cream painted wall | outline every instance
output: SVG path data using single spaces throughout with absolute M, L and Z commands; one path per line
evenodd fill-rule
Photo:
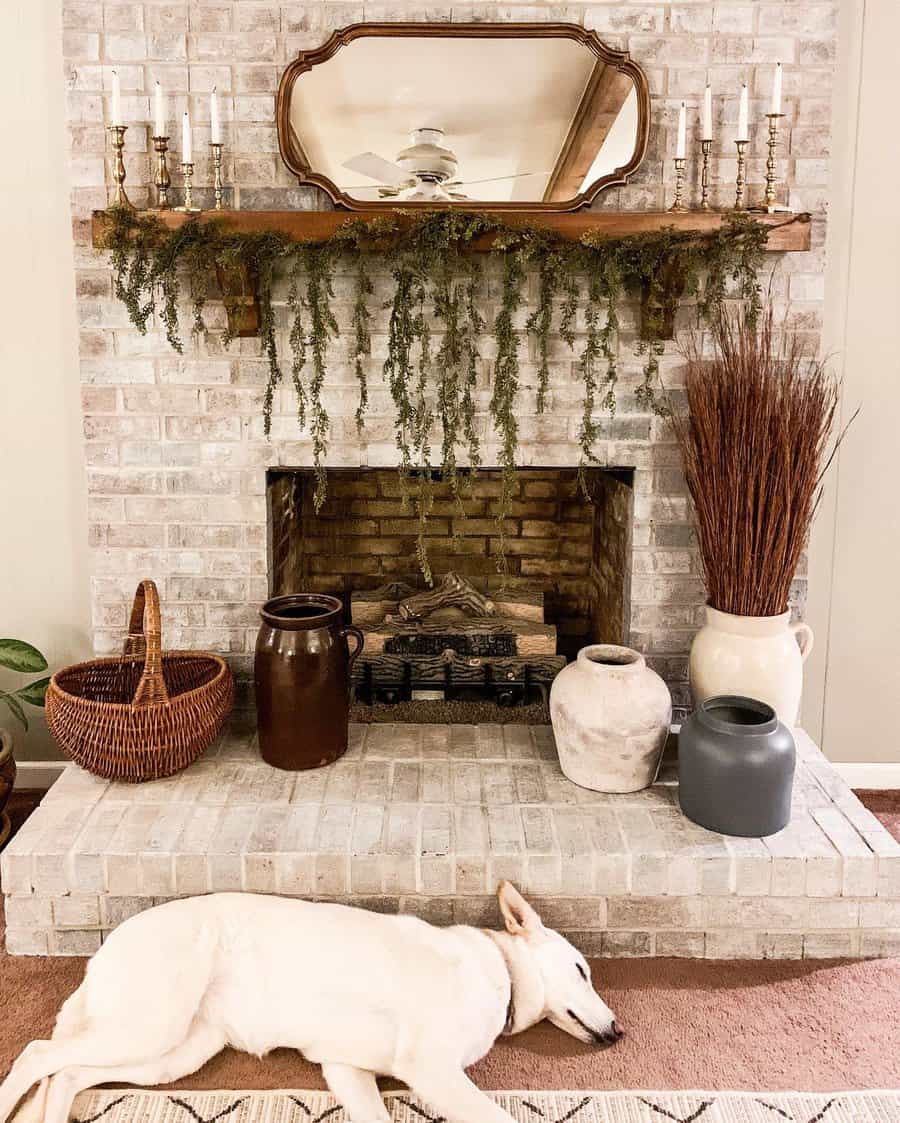
M 837 761 L 900 764 L 900 744 L 896 716 L 900 690 L 900 492 L 900 213 L 900 151 L 893 117 L 900 99 L 900 71 L 896 63 L 896 46 L 900 39 L 900 5 L 882 0 L 842 0 L 841 59 L 835 87 L 834 168 L 841 169 L 832 185 L 826 311 L 829 348 L 844 382 L 844 418 L 862 407 L 840 450 L 811 548 L 809 616 L 820 640 L 810 664 L 804 719 L 830 758 Z M 854 782 L 865 783 L 865 774 L 857 771 Z
M 1 129 L 4 158 L 0 165 L 0 201 L 3 218 L 3 267 L 0 271 L 0 581 L 0 634 L 32 641 L 44 651 L 54 668 L 89 654 L 89 586 L 83 451 L 81 447 L 76 325 L 64 123 L 64 87 L 61 54 L 60 4 L 55 0 L 3 4 L 0 19 L 0 102 L 4 107 Z M 18 760 L 57 756 L 39 711 L 30 710 L 31 732 L 24 738 L 2 707 L 0 721 L 15 732 Z M 21 683 L 17 677 L 0 677 L 0 689 Z

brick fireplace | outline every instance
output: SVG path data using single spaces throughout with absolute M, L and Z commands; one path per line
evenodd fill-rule
M 161 589 L 166 646 L 213 649 L 229 658 L 247 704 L 260 604 L 272 593 L 305 586 L 349 596 L 395 579 L 418 585 L 413 528 L 399 502 L 393 405 L 380 374 L 387 350 L 382 318 L 373 316 L 367 425 L 357 432 L 358 385 L 351 353 L 353 277 L 337 275 L 333 308 L 342 333 L 329 348 L 323 404 L 330 418 L 328 504 L 318 516 L 310 512 L 312 441 L 299 427 L 289 378 L 277 390 L 270 440 L 261 421 L 267 365 L 256 339 L 225 340 L 225 308 L 211 300 L 205 336 L 183 331 L 184 354 L 174 354 L 158 321 L 141 336 L 113 294 L 111 269 L 91 247 L 90 213 L 108 203 L 112 168 L 106 129 L 111 68 L 121 79 L 129 196 L 141 208 L 153 177 L 150 100 L 155 78 L 194 119 L 196 201 L 208 207 L 208 94 L 219 90 L 228 202 L 242 209 L 330 209 L 328 198 L 293 181 L 279 159 L 272 103 L 280 72 L 298 50 L 319 46 L 333 29 L 362 19 L 572 21 L 597 30 L 612 47 L 627 49 L 646 70 L 652 105 L 648 156 L 629 184 L 597 197 L 598 210 L 663 210 L 671 203 L 676 124 L 682 98 L 696 119 L 697 95 L 710 80 L 717 97 L 710 203 L 725 208 L 733 202 L 736 93 L 747 82 L 760 135 L 751 137 L 747 192 L 756 198 L 764 177 L 764 110 L 775 60 L 785 63 L 778 178 L 790 207 L 812 213 L 812 252 L 770 257 L 774 301 L 814 348 L 821 328 L 828 149 L 836 6 L 833 0 L 608 4 L 588 1 L 559 6 L 275 3 L 63 0 L 63 16 L 92 577 L 94 643 L 98 653 L 119 651 L 136 583 L 152 575 Z M 279 774 L 259 761 L 253 713 L 243 711 L 205 757 L 179 776 L 139 788 L 101 782 L 71 767 L 2 857 L 9 949 L 18 953 L 88 954 L 129 914 L 169 897 L 229 888 L 347 901 L 447 922 L 494 923 L 496 879 L 512 877 L 584 951 L 611 955 L 812 956 L 896 954 L 900 937 L 900 849 L 802 733 L 793 824 L 771 840 L 727 839 L 696 828 L 679 813 L 672 760 L 654 786 L 633 796 L 611 797 L 574 787 L 561 774 L 549 726 L 354 724 L 348 757 L 315 773 Z M 587 499 L 575 486 L 583 403 L 578 367 L 585 324 L 578 322 L 574 349 L 552 337 L 546 411 L 536 412 L 539 354 L 523 328 L 537 304 L 537 281 L 531 276 L 515 326 L 522 333 L 517 411 L 521 473 L 507 541 L 511 585 L 539 582 L 562 652 L 569 655 L 588 638 L 620 640 L 640 649 L 672 689 L 676 716 L 687 706 L 687 653 L 703 612 L 704 589 L 678 453 L 667 423 L 640 405 L 637 310 L 622 306 L 615 417 L 602 416 Z M 452 566 L 493 595 L 497 588 L 493 511 L 500 451 L 489 417 L 494 340 L 480 339 L 475 421 L 485 463 L 461 524 L 439 481 L 428 534 L 435 575 Z M 279 353 L 289 355 L 287 291 L 273 294 Z M 671 346 L 659 360 L 665 385 L 678 391 L 681 359 Z M 488 266 L 482 315 L 492 325 L 502 291 Z M 374 274 L 373 309 L 389 290 L 389 276 Z M 802 614 L 806 576 L 798 575 L 792 604 Z
M 173 353 L 157 323 L 141 337 L 113 294 L 109 266 L 90 246 L 90 211 L 106 206 L 113 173 L 106 131 L 110 69 L 120 74 L 128 135 L 125 155 L 130 199 L 146 206 L 154 156 L 147 126 L 154 78 L 161 73 L 179 111 L 189 103 L 195 123 L 197 201 L 209 205 L 206 130 L 209 90 L 218 88 L 229 198 L 237 207 L 327 209 L 327 198 L 292 181 L 278 155 L 272 104 L 279 73 L 297 50 L 319 45 L 334 28 L 368 16 L 356 4 L 199 4 L 111 4 L 96 0 L 65 0 L 63 7 L 83 405 L 93 569 L 92 592 L 94 643 L 99 654 L 119 649 L 134 588 L 141 577 L 154 575 L 162 593 L 167 642 L 175 646 L 210 648 L 227 656 L 242 683 L 249 683 L 258 607 L 268 593 L 266 468 L 311 465 L 312 445 L 297 425 L 292 393 L 284 387 L 276 400 L 272 441 L 262 436 L 261 403 L 266 364 L 254 339 L 224 343 L 225 311 L 213 301 L 208 310 L 209 334 L 185 340 L 184 355 Z M 813 212 L 813 251 L 780 259 L 772 290 L 813 344 L 821 326 L 827 144 L 835 37 L 832 0 L 815 0 L 796 12 L 764 0 L 733 6 L 702 0 L 692 5 L 579 3 L 567 6 L 564 18 L 597 30 L 612 46 L 628 49 L 648 73 L 653 121 L 646 160 L 630 184 L 600 195 L 593 206 L 624 210 L 662 209 L 670 203 L 675 128 L 681 99 L 695 97 L 708 77 L 722 94 L 747 80 L 752 100 L 764 109 L 774 60 L 785 62 L 785 116 L 778 173 L 791 207 Z M 686 655 L 702 611 L 704 593 L 677 452 L 664 422 L 640 409 L 634 397 L 643 359 L 634 354 L 636 311 L 622 308 L 617 415 L 602 420 L 598 464 L 633 468 L 631 545 L 627 563 L 627 641 L 644 651 L 672 688 L 677 709 L 686 705 Z M 330 350 L 324 403 L 333 422 L 327 462 L 331 469 L 388 469 L 397 463 L 391 403 L 380 376 L 386 337 L 373 333 L 368 421 L 361 437 L 355 429 L 357 390 L 350 355 L 352 278 L 337 278 L 335 310 L 343 333 Z M 551 340 L 548 410 L 536 413 L 537 360 L 533 340 L 522 340 L 518 417 L 522 463 L 571 470 L 577 463 L 582 396 L 576 370 L 581 340 L 571 349 L 560 339 Z M 733 122 L 716 114 L 722 146 L 712 154 L 712 203 L 725 206 L 734 180 Z M 484 337 L 476 417 L 486 466 L 500 460 L 487 415 L 493 340 Z M 483 4 L 478 18 L 516 21 L 560 18 L 559 9 Z M 402 18 L 420 20 L 471 19 L 471 7 L 405 5 Z M 285 292 L 275 293 L 280 352 L 288 355 Z M 672 349 L 661 360 L 666 385 L 678 387 L 680 359 Z M 755 156 L 748 164 L 748 189 L 754 195 L 763 179 L 763 159 Z M 497 285 L 488 284 L 482 312 L 490 325 L 497 307 Z M 535 307 L 536 285 L 531 280 L 518 327 Z M 794 603 L 802 611 L 806 579 L 799 576 Z M 376 301 L 387 287 L 376 275 Z

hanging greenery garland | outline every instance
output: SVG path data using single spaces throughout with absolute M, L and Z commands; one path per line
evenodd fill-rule
M 584 388 L 579 440 L 582 467 L 595 459 L 599 412 L 615 412 L 620 300 L 632 294 L 641 298 L 642 327 L 637 349 L 644 357 L 643 378 L 635 393 L 639 407 L 656 411 L 659 359 L 675 308 L 684 297 L 694 299 L 699 315 L 711 321 L 731 295 L 742 298 L 754 319 L 761 303 L 757 277 L 768 232 L 748 216 L 734 214 L 714 232 L 664 230 L 614 238 L 594 232 L 575 242 L 547 230 L 507 223 L 495 216 L 452 210 L 346 222 L 332 237 L 317 243 L 299 243 L 280 233 L 231 233 L 224 222 L 189 222 L 171 231 L 154 216 L 111 207 L 104 245 L 111 253 L 115 293 L 142 334 L 158 314 L 170 345 L 182 352 L 179 316 L 186 281 L 192 308 L 192 332 L 205 332 L 203 315 L 213 274 L 226 279 L 240 270 L 258 293 L 261 347 L 269 370 L 263 405 L 265 433 L 269 435 L 276 391 L 282 380 L 272 290 L 279 279 L 286 278 L 292 380 L 299 424 L 310 431 L 316 477 L 315 506 L 320 509 L 327 495 L 326 463 L 330 422 L 323 400 L 330 349 L 340 330 L 332 308 L 334 270 L 350 267 L 354 280 L 349 353 L 360 390 L 356 422 L 362 432 L 367 408 L 373 314 L 370 263 L 378 259 L 393 279 L 393 295 L 387 303 L 387 354 L 382 371 L 392 398 L 404 499 L 415 504 L 419 528 L 416 553 L 423 576 L 430 583 L 426 530 L 432 503 L 432 442 L 440 425 L 440 472 L 448 480 L 462 516 L 463 475 L 458 471 L 461 451 L 473 474 L 482 462 L 474 401 L 480 363 L 479 340 L 490 326 L 495 344 L 489 412 L 498 439 L 502 486 L 496 509 L 498 570 L 505 572 L 504 532 L 514 490 L 518 438 L 519 354 L 523 334 L 534 337 L 538 365 L 537 412 L 544 412 L 549 391 L 551 342 L 554 332 L 574 350 L 578 309 L 583 308 L 585 331 L 576 367 Z M 492 239 L 488 254 L 500 259 L 500 300 L 493 323 L 487 326 L 480 309 L 483 286 L 482 265 L 466 247 L 485 235 Z M 528 275 L 537 275 L 537 303 L 521 330 L 516 326 Z

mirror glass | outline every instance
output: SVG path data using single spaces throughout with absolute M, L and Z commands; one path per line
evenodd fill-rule
M 624 182 L 643 157 L 649 117 L 647 88 L 641 70 L 623 53 L 607 49 L 593 34 L 564 24 L 518 30 L 514 25 L 421 26 L 357 25 L 338 33 L 318 51 L 302 53 L 284 74 L 279 95 L 279 137 L 284 160 L 303 182 L 317 182 L 342 204 L 366 209 L 375 204 L 483 203 L 497 208 L 541 205 L 543 209 L 567 210 L 591 199 L 602 187 Z

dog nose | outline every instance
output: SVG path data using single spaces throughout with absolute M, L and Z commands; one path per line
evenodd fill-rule
M 625 1031 L 621 1028 L 617 1021 L 614 1020 L 609 1030 L 601 1034 L 597 1034 L 598 1043 L 604 1045 L 611 1045 L 616 1043 L 625 1035 Z

